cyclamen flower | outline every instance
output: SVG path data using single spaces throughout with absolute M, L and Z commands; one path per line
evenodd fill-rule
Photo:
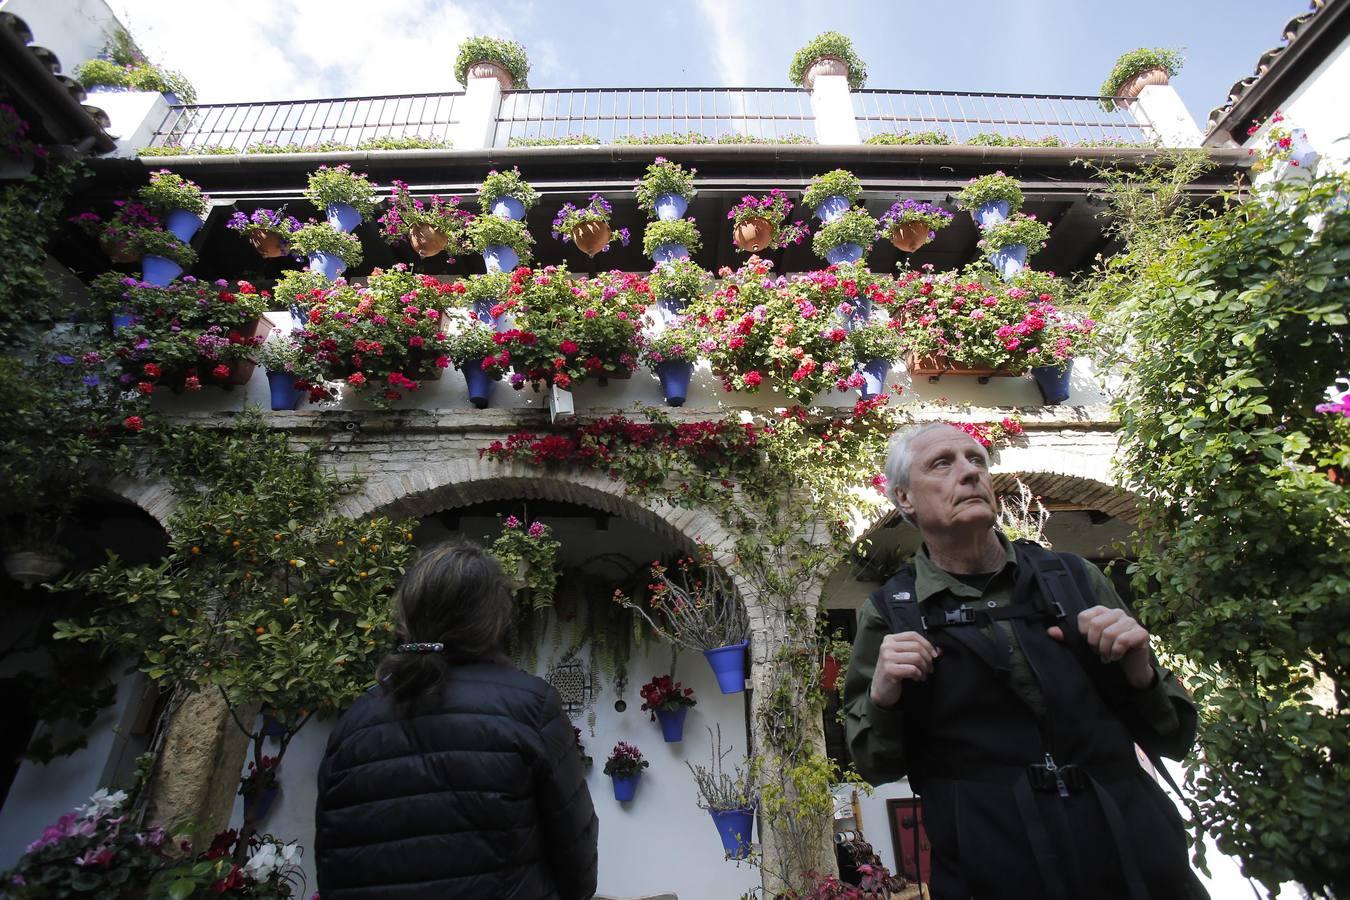
M 521 525 L 521 521 L 513 515 L 509 515 L 504 522 L 505 527 L 513 529 L 517 528 Z
M 541 522 L 535 521 L 530 526 L 527 531 L 528 535 L 533 538 L 538 538 L 544 535 L 544 527 Z

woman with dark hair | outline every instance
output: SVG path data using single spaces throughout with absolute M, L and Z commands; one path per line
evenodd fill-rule
M 571 900 L 591 897 L 596 890 L 598 825 L 572 728 L 554 688 L 513 666 L 502 651 L 514 606 L 499 564 L 474 543 L 443 544 L 425 552 L 406 574 L 396 597 L 395 620 L 400 646 L 379 666 L 377 685 L 344 714 L 332 732 L 319 772 L 315 846 L 318 888 L 324 900 L 416 900 L 421 898 Z

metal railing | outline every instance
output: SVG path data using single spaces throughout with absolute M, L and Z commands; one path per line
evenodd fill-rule
M 863 90 L 852 92 L 860 135 L 864 141 L 875 135 L 937 132 L 949 138 L 951 143 L 998 143 L 998 137 L 1018 142 L 1042 141 L 1047 144 L 1077 145 L 1099 143 L 1148 145 L 1152 140 L 1151 130 L 1139 122 L 1129 110 L 1115 107 L 1108 111 L 1101 106 L 1101 97 L 1073 95 L 1042 95 L 945 91 Z
M 153 138 L 151 147 L 180 147 L 188 151 L 218 148 L 215 152 L 255 150 L 281 147 L 331 149 L 338 146 L 354 148 L 398 141 L 448 145 L 456 119 L 456 103 L 463 93 L 429 93 L 314 100 L 280 101 L 239 104 L 176 105 L 171 108 Z
M 578 138 L 577 142 L 611 144 L 634 140 L 648 140 L 659 135 L 694 136 L 710 142 L 813 142 L 816 134 L 809 93 L 798 89 L 764 88 L 592 88 L 578 89 L 509 91 L 503 94 L 498 115 L 494 147 Z

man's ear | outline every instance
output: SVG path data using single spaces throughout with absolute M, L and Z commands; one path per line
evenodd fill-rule
M 914 508 L 908 497 L 907 487 L 896 487 L 894 490 L 894 495 L 897 506 L 906 519 L 913 521 Z

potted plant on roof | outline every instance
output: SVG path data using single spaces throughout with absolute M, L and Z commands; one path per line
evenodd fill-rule
M 880 236 L 889 238 L 893 245 L 903 252 L 915 252 L 934 238 L 937 231 L 948 226 L 954 217 L 951 213 L 934 204 L 906 198 L 895 203 L 879 220 Z
M 640 695 L 644 701 L 640 710 L 650 712 L 652 721 L 660 721 L 664 740 L 669 743 L 682 741 L 684 723 L 689 709 L 697 703 L 692 688 L 684 688 L 680 682 L 674 682 L 671 675 L 655 676 L 640 688 Z
M 700 551 L 700 557 L 682 557 L 669 567 L 659 562 L 651 565 L 650 595 L 646 604 L 638 603 L 619 590 L 614 593 L 613 601 L 637 613 L 656 634 L 669 642 L 704 653 L 724 695 L 744 691 L 746 651 L 748 647 L 749 623 L 745 609 L 731 582 L 707 554 Z
M 315 386 L 319 386 L 319 396 L 323 396 L 322 383 L 322 372 L 293 333 L 282 334 L 278 331 L 272 333 L 257 350 L 255 360 L 266 371 L 269 386 L 271 409 L 275 411 L 295 410 Z
M 680 259 L 687 259 L 701 250 L 701 239 L 694 218 L 672 220 L 649 221 L 645 227 L 643 242 L 644 253 L 658 263 L 668 263 Z
M 324 211 L 328 221 L 334 229 L 346 233 L 352 232 L 364 218 L 369 216 L 375 210 L 377 186 L 369 181 L 366 173 L 352 173 L 351 166 L 345 163 L 334 167 L 323 165 L 310 174 L 304 196 L 319 209 Z
M 449 263 L 454 264 L 454 256 L 463 246 L 465 228 L 473 215 L 459 208 L 460 198 L 455 196 L 444 198 L 434 194 L 427 200 L 413 197 L 406 183 L 394 180 L 389 202 L 389 208 L 379 219 L 385 240 L 392 245 L 407 241 L 420 257 L 427 258 L 449 250 Z
M 469 77 L 482 78 L 496 78 L 504 91 L 514 88 L 524 89 L 528 87 L 527 77 L 530 66 L 524 46 L 517 42 L 485 36 L 472 36 L 459 44 L 454 70 L 457 81 L 467 87 Z
M 678 259 L 657 264 L 648 279 L 651 296 L 657 299 L 657 310 L 662 318 L 669 320 L 680 314 L 693 301 L 702 296 L 712 283 L 712 275 L 689 259 Z
M 840 216 L 822 225 L 813 238 L 812 250 L 831 264 L 854 264 L 865 259 L 877 237 L 877 222 L 864 208 L 853 208 L 846 211 Z
M 685 168 L 663 157 L 657 157 L 647 169 L 645 175 L 637 181 L 634 191 L 637 197 L 639 207 L 649 215 L 663 221 L 674 221 L 682 218 L 687 210 L 689 201 L 697 194 L 693 180 L 698 170 Z
M 823 223 L 829 223 L 837 220 L 858 200 L 862 197 L 863 191 L 861 183 L 852 173 L 842 169 L 836 169 L 814 178 L 803 194 L 803 201 Z
M 187 243 L 202 225 L 202 218 L 209 206 L 209 200 L 196 184 L 164 168 L 150 174 L 150 182 L 139 190 L 138 197 L 150 211 L 163 218 L 166 228 L 180 240 Z
M 1019 181 L 997 170 L 994 174 L 974 178 L 956 195 L 955 199 L 959 207 L 971 213 L 973 219 L 980 228 L 986 228 L 1000 223 L 1019 211 L 1024 200 Z
M 860 90 L 866 82 L 867 72 L 865 64 L 855 51 L 849 38 L 837 32 L 827 31 L 817 36 L 797 51 L 790 65 L 789 78 L 791 83 L 812 91 L 817 76 L 845 76 L 850 90 Z
M 235 212 L 227 223 L 227 228 L 238 232 L 248 239 L 257 253 L 264 258 L 279 258 L 289 251 L 290 235 L 302 228 L 300 223 L 294 216 L 284 215 L 285 206 L 276 210 L 258 208 L 248 215 L 241 211 Z
M 170 232 L 158 228 L 134 227 L 127 230 L 127 246 L 130 251 L 141 258 L 143 280 L 157 286 L 166 286 L 196 262 L 198 256 L 191 246 L 183 242 Z
M 774 188 L 768 195 L 759 196 L 747 195 L 729 210 L 727 218 L 733 221 L 733 243 L 742 250 L 754 253 L 800 243 L 809 233 L 809 227 L 805 221 L 784 225 L 793 207 L 785 192 Z
M 564 243 L 574 242 L 578 249 L 590 257 L 608 249 L 613 236 L 617 236 L 625 248 L 630 243 L 630 234 L 627 228 L 619 229 L 617 233 L 612 231 L 610 225 L 612 206 L 601 194 L 592 194 L 586 206 L 578 207 L 569 202 L 559 209 L 552 224 L 552 236 Z
M 481 215 L 471 221 L 466 230 L 466 242 L 472 250 L 482 255 L 488 273 L 504 272 L 510 273 L 523 263 L 528 263 L 532 256 L 533 238 L 522 221 L 491 215 Z
M 478 199 L 482 213 L 518 221 L 523 219 L 527 210 L 533 207 L 540 198 L 539 194 L 521 175 L 518 169 L 513 167 L 510 171 L 502 172 L 491 170 L 480 186 Z
M 643 758 L 641 752 L 636 746 L 621 741 L 616 744 L 604 766 L 604 774 L 612 778 L 615 799 L 619 802 L 631 802 L 634 798 L 642 770 L 649 767 L 649 762 Z
M 455 367 L 463 373 L 470 401 L 476 408 L 485 409 L 490 405 L 492 383 L 501 380 L 510 364 L 510 351 L 498 346 L 492 326 L 474 316 L 466 316 L 459 324 L 458 329 L 449 334 L 443 348 Z
M 363 258 L 361 242 L 356 235 L 340 231 L 329 223 L 311 221 L 290 235 L 290 244 L 293 252 L 307 257 L 310 271 L 321 274 L 331 280 L 336 280 L 349 267 L 359 265 Z
M 748 759 L 727 771 L 725 760 L 734 748 L 722 751 L 720 729 L 718 724 L 716 735 L 709 729 L 712 751 L 711 766 L 705 767 L 685 761 L 695 781 L 699 799 L 698 806 L 710 812 L 728 859 L 745 859 L 751 851 L 754 814 L 759 800 L 753 777 L 754 765 Z
M 1120 56 L 1100 88 L 1101 105 L 1107 112 L 1118 106 L 1128 105 L 1128 101 L 1138 97 L 1144 87 L 1151 85 L 1166 85 L 1180 70 L 1184 61 L 1182 54 L 1176 50 L 1160 48 L 1140 48 L 1125 53 Z
M 983 229 L 979 245 L 984 251 L 990 262 L 1005 280 L 1009 280 L 1024 268 L 1029 254 L 1033 254 L 1043 248 L 1049 235 L 1049 224 L 1037 221 L 1035 216 L 1017 213 L 1002 223 Z
M 694 326 L 692 322 L 681 317 L 655 334 L 644 337 L 639 357 L 640 361 L 656 373 L 667 405 L 673 407 L 682 407 L 686 401 L 694 364 L 700 356 L 700 344 L 704 337 Z

